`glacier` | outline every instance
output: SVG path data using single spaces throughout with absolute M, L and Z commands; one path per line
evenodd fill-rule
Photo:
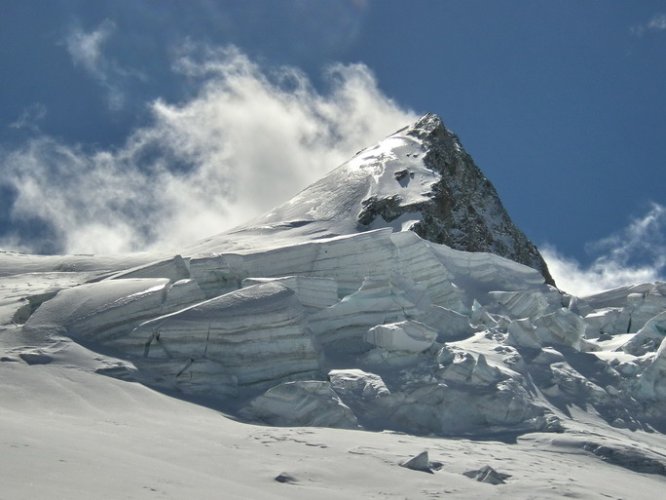
M 580 441 L 582 423 L 590 420 L 614 432 L 666 434 L 666 282 L 632 285 L 580 298 L 558 290 L 535 246 L 512 224 L 492 186 L 438 117 L 430 114 L 355 157 L 283 205 L 242 226 L 191 245 L 177 255 L 140 254 L 126 257 L 66 256 L 37 257 L 0 253 L 1 318 L 4 332 L 12 332 L 12 342 L 5 341 L 0 366 L 18 362 L 35 367 L 53 362 L 70 341 L 93 354 L 96 376 L 110 376 L 208 406 L 249 424 L 290 427 L 306 426 L 404 433 L 408 435 L 515 440 L 520 436 L 568 436 L 579 447 L 632 470 L 649 461 L 650 472 L 666 470 L 666 460 L 649 451 L 626 454 L 622 448 Z M 510 476 L 485 468 L 471 471 L 468 476 L 498 485 Z

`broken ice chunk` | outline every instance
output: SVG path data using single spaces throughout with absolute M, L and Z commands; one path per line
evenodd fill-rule
M 271 425 L 284 426 L 313 426 L 343 428 L 357 428 L 358 424 L 355 416 L 349 407 L 344 404 L 328 382 L 322 381 L 309 380 L 303 381 L 286 382 L 271 388 L 256 398 L 241 412 L 246 417 L 259 419 Z
M 412 470 L 422 471 L 424 472 L 433 473 L 433 471 L 441 469 L 443 463 L 437 462 L 431 462 L 427 451 L 424 451 L 406 461 L 401 464 L 401 466 Z
M 491 467 L 487 465 L 477 470 L 472 470 L 462 473 L 466 476 L 481 482 L 495 485 L 504 484 L 506 479 L 512 476 L 511 475 L 503 473 L 498 472 Z
M 377 325 L 369 329 L 364 338 L 369 343 L 375 346 L 383 348 L 390 351 L 401 351 L 417 353 L 425 351 L 432 346 L 437 337 L 437 332 L 426 325 L 417 321 L 408 320 L 395 323 Z

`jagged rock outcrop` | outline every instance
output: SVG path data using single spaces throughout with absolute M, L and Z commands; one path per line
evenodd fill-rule
M 487 252 L 494 253 L 539 270 L 549 284 L 554 285 L 554 281 L 536 246 L 515 226 L 504 208 L 494 187 L 477 166 L 471 157 L 463 148 L 457 136 L 446 128 L 439 117 L 433 114 L 427 114 L 406 130 L 405 134 L 419 139 L 423 146 L 423 162 L 427 168 L 436 173 L 438 180 L 431 185 L 430 192 L 426 194 L 427 200 L 414 203 L 404 202 L 399 193 L 385 197 L 371 196 L 362 201 L 363 208 L 358 217 L 359 223 L 368 227 L 380 216 L 388 223 L 406 214 L 418 212 L 421 219 L 409 228 L 428 241 L 445 244 L 452 248 L 473 252 Z M 397 175 L 410 170 L 395 172 L 396 181 L 403 184 L 405 176 Z M 414 179 L 414 172 L 409 173 Z

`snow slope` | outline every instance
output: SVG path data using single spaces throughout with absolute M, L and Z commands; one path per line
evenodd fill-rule
M 423 238 L 418 229 L 432 208 L 433 171 L 423 161 L 423 130 L 441 130 L 430 115 L 340 168 L 264 218 L 186 249 L 182 256 L 142 255 L 113 258 L 89 256 L 45 257 L 0 253 L 0 498 L 183 498 L 276 498 L 436 498 L 449 494 L 456 498 L 502 497 L 519 498 L 657 498 L 666 483 L 666 283 L 633 285 L 589 297 L 570 297 L 547 283 L 545 273 L 492 253 L 464 251 Z M 516 234 L 502 230 L 486 224 L 499 242 L 515 241 Z M 396 183 L 405 190 L 394 205 L 377 202 L 393 198 Z M 403 210 L 392 220 L 385 210 Z

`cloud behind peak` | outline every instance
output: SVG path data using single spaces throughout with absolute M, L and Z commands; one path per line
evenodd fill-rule
M 100 253 L 133 251 L 154 248 L 173 248 L 230 228 L 278 204 L 348 158 L 359 149 L 373 143 L 414 119 L 414 114 L 399 107 L 379 90 L 373 75 L 365 65 L 333 65 L 326 71 L 327 90 L 319 92 L 298 69 L 287 67 L 266 70 L 233 46 L 220 48 L 188 44 L 180 50 L 174 67 L 191 79 L 195 89 L 190 99 L 175 104 L 159 99 L 149 104 L 152 117 L 149 124 L 131 132 L 122 146 L 110 149 L 97 149 L 64 143 L 47 136 L 39 136 L 0 156 L 4 184 L 12 189 L 14 199 L 7 211 L 16 229 L 5 234 L 0 244 L 25 250 Z M 97 49 L 106 35 L 98 34 L 80 42 L 84 64 L 99 63 Z M 20 230 L 26 220 L 39 221 L 47 230 L 37 232 Z
M 587 250 L 594 257 L 590 265 L 584 265 L 572 258 L 564 256 L 553 245 L 544 245 L 541 251 L 555 280 L 561 289 L 578 296 L 584 296 L 604 290 L 626 285 L 664 280 L 666 276 L 666 206 L 653 202 L 642 216 L 634 218 L 621 230 L 605 238 L 587 245 Z

